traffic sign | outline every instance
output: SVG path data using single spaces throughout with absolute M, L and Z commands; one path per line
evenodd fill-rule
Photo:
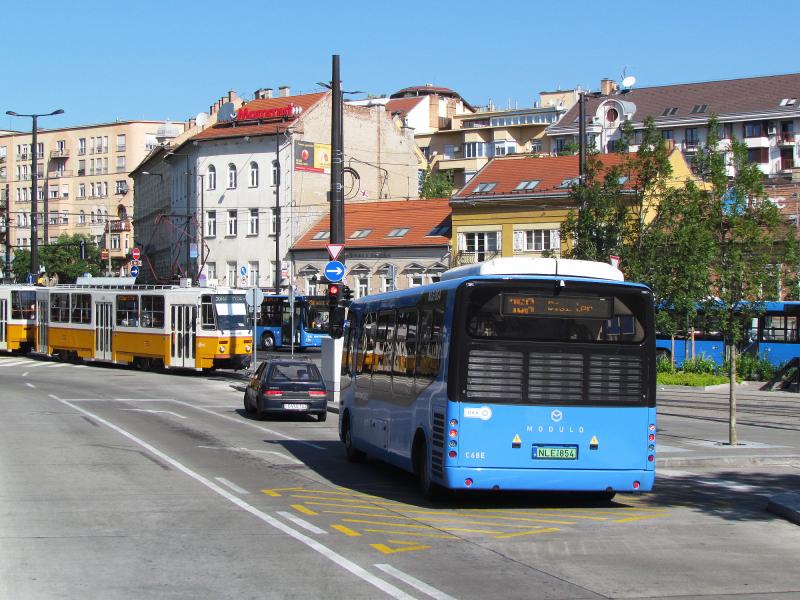
M 344 249 L 345 245 L 343 244 L 328 244 L 326 247 L 330 257 L 331 261 L 336 261 L 338 257 Z
M 139 273 L 139 267 L 134 265 L 130 269 L 130 276 L 133 277 L 137 277 Z
M 100 252 L 100 256 L 101 260 L 107 260 L 109 257 L 109 251 L 107 248 L 103 248 Z
M 141 267 L 142 266 L 142 262 L 143 261 L 134 259 L 134 260 L 129 261 L 131 262 L 131 266 Z
M 138 247 L 134 247 L 131 252 L 132 258 L 134 261 L 138 261 L 140 258 L 140 250 Z
M 337 261 L 329 261 L 325 266 L 324 270 L 324 274 L 327 280 L 331 282 L 337 282 L 341 281 L 344 275 L 345 271 L 345 267 L 341 262 Z
M 242 277 L 246 277 L 248 272 L 248 267 L 245 265 L 241 265 L 239 269 L 239 272 Z

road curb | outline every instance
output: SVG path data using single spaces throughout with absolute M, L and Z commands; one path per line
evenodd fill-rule
M 334 403 L 330 401 L 328 401 L 327 408 L 328 412 L 334 413 L 335 414 L 339 414 L 340 410 L 339 405 Z
M 681 467 L 748 466 L 800 466 L 800 456 L 796 455 L 772 456 L 754 456 L 723 456 L 701 457 L 669 457 L 657 458 L 656 463 L 656 467 L 666 468 Z
M 796 524 L 800 525 L 800 494 L 789 492 L 775 495 L 771 497 L 767 506 L 768 511 L 783 517 Z

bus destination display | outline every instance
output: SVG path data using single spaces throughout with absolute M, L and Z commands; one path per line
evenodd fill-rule
M 611 304 L 610 299 L 601 297 L 589 298 L 585 297 L 581 298 L 562 296 L 545 296 L 529 294 L 503 294 L 503 314 L 511 316 L 540 316 L 597 318 L 607 319 L 611 317 Z

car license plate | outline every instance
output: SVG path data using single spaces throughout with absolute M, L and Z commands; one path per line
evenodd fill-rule
M 576 460 L 578 456 L 578 446 L 533 446 L 532 455 L 532 459 L 544 459 L 567 460 Z
M 302 403 L 285 403 L 283 406 L 284 409 L 289 410 L 304 410 L 308 409 L 308 404 Z

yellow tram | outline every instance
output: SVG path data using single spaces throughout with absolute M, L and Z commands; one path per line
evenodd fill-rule
M 32 348 L 34 341 L 35 317 L 35 289 L 32 285 L 10 284 L 8 285 L 0 285 L 0 352 L 13 352 L 18 351 L 25 353 Z
M 135 365 L 144 368 L 179 368 L 200 370 L 219 368 L 243 369 L 249 366 L 253 340 L 244 293 L 226 288 L 202 288 L 165 286 L 106 285 L 61 285 L 35 289 L 37 312 L 34 353 L 65 358 Z

